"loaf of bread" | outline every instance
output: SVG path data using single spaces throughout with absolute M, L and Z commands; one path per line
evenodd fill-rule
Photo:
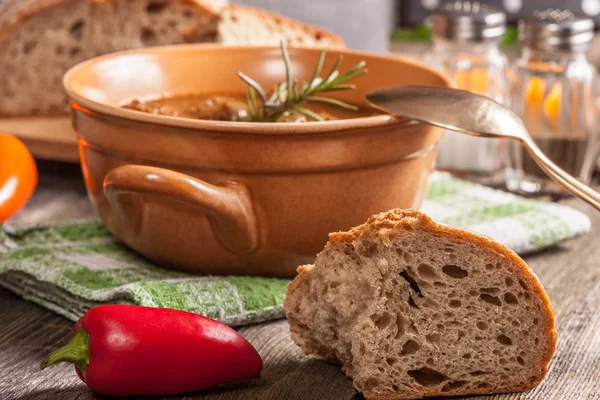
M 298 275 L 289 286 L 285 306 L 293 340 L 307 353 L 340 363 L 346 374 L 353 379 L 354 386 L 370 400 L 415 399 L 424 397 L 523 391 L 534 387 L 542 381 L 555 348 L 556 334 L 551 306 L 545 291 L 524 261 L 506 247 L 487 238 L 467 231 L 437 224 L 424 214 L 414 211 L 393 210 L 370 218 L 365 224 L 344 233 L 334 233 L 314 264 L 300 267 Z
M 344 45 L 337 35 L 256 8 L 228 5 L 226 0 L 2 0 L 0 4 L 0 117 L 65 114 L 69 109 L 62 87 L 62 77 L 69 68 L 78 63 L 95 56 L 116 51 L 153 46 L 185 43 L 220 42 L 226 45 L 247 45 L 278 44 L 281 39 L 292 45 L 327 47 L 339 47 Z

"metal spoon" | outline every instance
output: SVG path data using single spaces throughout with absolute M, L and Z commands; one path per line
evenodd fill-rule
M 552 162 L 539 148 L 529 134 L 522 120 L 513 112 L 490 98 L 470 92 L 451 88 L 435 86 L 401 86 L 372 91 L 366 94 L 367 100 L 377 107 L 392 114 L 474 136 L 493 138 L 504 138 L 520 141 L 541 169 L 553 180 L 596 208 L 600 211 L 600 194 L 576 179 Z

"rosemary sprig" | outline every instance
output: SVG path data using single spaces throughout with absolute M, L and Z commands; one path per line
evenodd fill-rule
M 248 115 L 245 121 L 258 122 L 274 122 L 285 116 L 294 114 L 303 116 L 311 120 L 319 121 L 323 119 L 320 115 L 302 106 L 309 102 L 320 102 L 356 111 L 356 106 L 328 97 L 316 96 L 320 93 L 355 89 L 355 85 L 346 82 L 368 73 L 363 60 L 344 73 L 340 73 L 338 69 L 344 57 L 340 56 L 329 73 L 324 78 L 320 77 L 325 59 L 326 51 L 321 51 L 317 64 L 310 81 L 300 84 L 292 78 L 289 55 L 283 41 L 280 46 L 285 66 L 286 76 L 285 82 L 279 83 L 268 97 L 265 91 L 258 82 L 241 72 L 237 74 L 248 86 L 248 91 L 246 95 L 246 100 L 248 108 Z

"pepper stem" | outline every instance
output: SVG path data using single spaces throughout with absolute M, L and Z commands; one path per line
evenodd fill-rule
M 83 374 L 89 363 L 89 354 L 88 350 L 89 336 L 80 325 L 77 332 L 71 341 L 66 345 L 55 350 L 46 356 L 40 366 L 43 369 L 58 362 L 70 362 L 75 364 Z

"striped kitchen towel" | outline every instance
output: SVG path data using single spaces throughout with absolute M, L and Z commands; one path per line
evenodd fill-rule
M 0 285 L 32 301 L 75 321 L 91 307 L 106 303 L 121 303 L 174 308 L 198 313 L 234 326 L 265 321 L 283 317 L 283 301 L 288 280 L 254 277 L 216 277 L 191 275 L 160 268 L 119 243 L 99 220 L 31 227 L 12 227 L 6 224 L 0 228 Z M 583 213 L 562 205 L 530 200 L 456 179 L 447 174 L 435 173 L 431 178 L 428 195 L 422 209 L 437 221 L 466 228 L 489 236 L 522 254 L 544 248 L 589 231 L 591 221 Z

